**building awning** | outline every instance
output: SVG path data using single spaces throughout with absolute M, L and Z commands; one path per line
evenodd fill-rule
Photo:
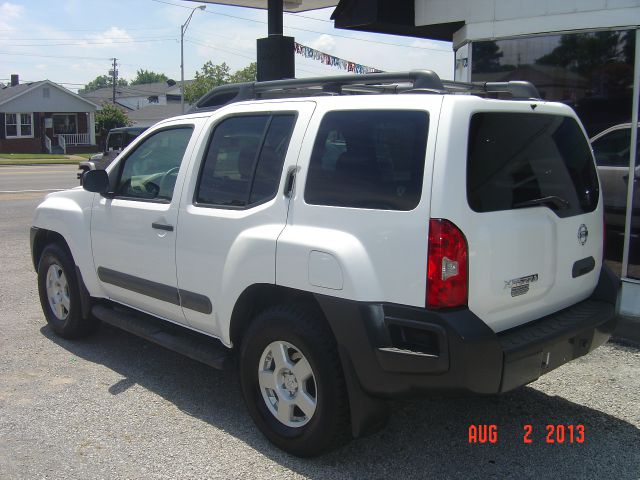
M 307 11 L 337 6 L 336 5 L 340 2 L 337 0 L 283 0 L 283 11 L 292 13 Z M 226 5 L 263 9 L 267 9 L 268 1 L 266 0 L 191 0 L 200 3 L 208 3 Z

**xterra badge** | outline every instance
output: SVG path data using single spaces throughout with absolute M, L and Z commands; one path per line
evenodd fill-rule
M 505 281 L 504 282 L 504 289 L 510 288 L 511 296 L 514 297 L 522 295 L 528 293 L 530 284 L 538 281 L 538 273 Z
M 585 245 L 587 241 L 588 237 L 588 229 L 585 224 L 581 224 L 578 230 L 578 235 L 577 235 L 579 242 L 581 245 Z

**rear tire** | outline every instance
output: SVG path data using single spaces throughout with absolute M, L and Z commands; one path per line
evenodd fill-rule
M 265 436 L 278 447 L 296 456 L 304 457 L 315 456 L 337 447 L 349 439 L 349 409 L 347 391 L 334 337 L 322 317 L 315 309 L 301 305 L 270 307 L 257 316 L 244 336 L 240 356 L 240 379 L 246 404 L 255 423 Z
M 69 253 L 58 244 L 49 244 L 43 251 L 38 264 L 38 286 L 41 305 L 47 321 L 51 329 L 57 334 L 65 338 L 78 338 L 94 332 L 99 327 L 99 322 L 91 316 L 86 319 L 82 317 L 79 286 L 74 263 Z

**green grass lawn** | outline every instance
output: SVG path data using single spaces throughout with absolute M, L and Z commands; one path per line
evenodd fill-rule
M 67 156 L 58 154 L 52 154 L 40 153 L 36 154 L 20 153 L 10 153 L 6 154 L 4 153 L 0 153 L 0 158 L 5 159 L 24 159 L 22 160 L 31 159 L 67 159 Z
M 38 153 L 29 154 L 21 153 L 0 153 L 0 165 L 22 165 L 45 164 L 77 164 L 79 160 L 77 157 L 81 157 L 87 159 L 96 153 L 81 153 L 69 155 Z

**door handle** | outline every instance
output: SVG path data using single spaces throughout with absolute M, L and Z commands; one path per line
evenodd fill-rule
M 152 228 L 167 231 L 173 231 L 174 229 L 175 228 L 171 225 L 154 222 L 153 224 L 152 222 Z
M 287 173 L 285 184 L 284 193 L 285 197 L 291 198 L 295 184 L 295 180 L 297 168 L 290 168 L 290 169 Z

